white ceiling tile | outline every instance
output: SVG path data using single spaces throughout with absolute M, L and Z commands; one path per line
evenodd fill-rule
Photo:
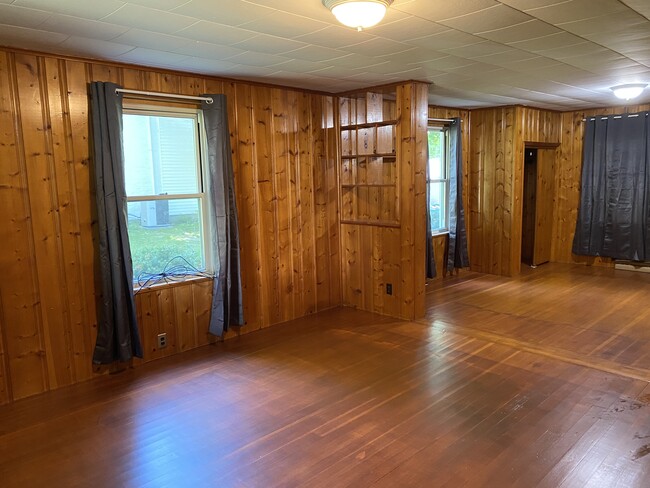
M 644 23 L 640 24 L 629 25 L 624 29 L 614 32 L 608 30 L 598 32 L 585 36 L 586 39 L 590 40 L 606 47 L 614 48 L 623 52 L 629 45 L 634 49 L 638 41 L 650 38 L 650 21 Z
M 206 21 L 200 21 L 192 25 L 175 33 L 176 36 L 184 37 L 195 40 L 228 45 L 233 44 L 255 37 L 257 33 L 235 27 Z
M 167 12 L 137 5 L 128 4 L 111 14 L 101 19 L 105 22 L 109 22 L 130 27 L 157 32 L 170 34 L 186 28 L 198 21 L 191 17 Z
M 332 20 L 332 13 L 320 2 L 304 1 L 270 0 L 246 0 L 247 3 L 265 7 L 309 18 L 327 20 L 327 21 Z
M 301 70 L 315 75 L 333 79 L 343 79 L 359 72 L 353 69 L 349 68 L 345 68 L 330 66 L 328 66 L 323 68 L 314 70 Z M 287 71 L 294 71 L 291 69 L 287 69 Z M 279 65 L 279 67 L 284 67 L 284 65 Z
M 624 31 L 630 27 L 640 23 L 650 34 L 650 22 L 644 17 L 631 11 L 625 11 L 566 23 L 557 25 L 562 29 L 582 37 L 609 32 L 618 33 Z
M 559 3 L 553 5 L 526 10 L 527 13 L 535 17 L 555 25 L 562 23 L 581 20 L 587 17 L 593 17 L 612 14 L 626 10 L 629 8 L 618 0 L 571 0 Z
M 375 38 L 356 44 L 342 47 L 341 50 L 368 56 L 385 56 L 400 53 L 408 50 L 412 48 L 410 45 L 386 39 L 375 37 Z
M 307 73 L 303 73 L 287 72 L 280 70 L 267 74 L 266 77 L 272 77 L 276 83 L 285 84 L 289 81 L 292 83 L 288 86 L 293 86 L 294 83 L 299 80 L 317 80 L 318 77 Z
M 483 76 L 493 71 L 496 72 L 501 72 L 503 68 L 495 66 L 487 65 L 483 63 L 477 62 L 473 62 L 472 64 L 455 67 L 444 68 L 448 71 L 456 73 L 464 74 L 472 77 Z
M 379 64 L 385 63 L 389 63 L 391 61 L 382 60 L 381 58 L 365 56 L 353 53 L 339 58 L 335 58 L 336 60 L 335 66 L 343 68 L 362 69 L 367 69 L 367 67 Z
M 539 58 L 536 54 L 511 48 L 511 49 L 498 53 L 481 56 L 477 56 L 472 59 L 494 65 L 506 67 L 512 63 Z
M 565 32 L 561 32 L 559 33 L 550 35 L 511 43 L 507 43 L 511 46 L 523 50 L 533 52 L 539 52 L 554 49 L 568 48 L 571 46 L 584 43 L 585 40 L 572 34 Z
M 274 66 L 276 69 L 285 71 L 294 72 L 302 72 L 309 73 L 319 71 L 328 70 L 332 67 L 329 64 L 321 62 L 315 62 L 296 59 L 291 59 L 291 60 L 284 62 Z
M 505 28 L 534 19 L 524 13 L 502 4 L 499 4 L 479 11 L 440 21 L 441 24 L 470 33 L 475 33 Z
M 473 58 L 492 54 L 496 54 L 512 50 L 508 46 L 490 41 L 486 41 L 466 46 L 448 49 L 442 51 L 453 55 L 472 59 Z
M 527 10 L 535 8 L 558 4 L 568 1 L 566 0 L 500 0 L 501 3 L 505 4 L 517 9 L 522 10 Z
M 239 48 L 245 50 L 255 50 L 258 52 L 273 54 L 280 54 L 300 48 L 309 45 L 305 43 L 280 37 L 263 34 L 259 34 L 259 35 L 233 45 L 233 47 Z
M 188 0 L 128 0 L 128 3 L 134 4 L 157 9 L 164 10 L 168 11 L 187 3 Z
M 131 29 L 126 32 L 112 39 L 115 42 L 160 51 L 165 51 L 172 52 L 176 49 L 193 45 L 196 41 L 186 39 L 170 35 L 135 29 Z
M 269 67 L 288 61 L 291 58 L 252 51 L 247 51 L 225 59 L 228 61 L 236 64 L 252 66 Z
M 595 73 L 614 70 L 628 65 L 629 59 L 622 56 L 611 53 L 604 52 L 589 55 L 566 58 L 562 59 L 563 62 L 572 66 Z
M 28 49 L 32 49 L 41 50 L 48 47 L 57 49 L 59 44 L 67 39 L 69 36 L 62 34 L 21 27 L 0 24 L 0 37 L 3 45 Z
M 275 12 L 258 20 L 240 24 L 240 27 L 261 33 L 288 38 L 294 38 L 303 35 L 328 27 L 329 24 L 308 18 L 282 12 Z
M 383 22 L 372 29 L 371 33 L 376 36 L 399 41 L 404 41 L 410 39 L 422 37 L 443 32 L 450 29 L 443 25 L 424 19 L 413 16 L 408 16 L 407 18 L 393 22 Z
M 119 43 L 96 39 L 72 36 L 64 41 L 60 45 L 72 54 L 84 56 L 90 56 L 108 59 L 122 55 L 134 49 L 136 47 Z
M 36 28 L 49 18 L 52 14 L 47 12 L 13 5 L 8 5 L 0 4 L 0 23 L 21 27 Z
M 393 6 L 390 8 L 422 18 L 434 21 L 438 21 L 472 13 L 479 10 L 498 5 L 498 2 L 493 0 L 477 0 L 447 1 L 415 0 L 415 1 Z
M 626 5 L 633 9 L 642 15 L 649 19 L 650 19 L 650 3 L 646 0 L 625 0 Z
M 230 46 L 208 43 L 200 41 L 191 41 L 187 44 L 182 44 L 171 48 L 170 52 L 191 56 L 215 60 L 223 60 L 245 52 L 244 50 Z
M 91 38 L 103 40 L 110 40 L 128 31 L 129 27 L 120 26 L 109 23 L 58 14 L 54 14 L 40 26 L 41 29 L 54 32 L 58 32 L 74 36 Z
M 504 62 L 503 65 L 508 68 L 516 71 L 527 72 L 534 70 L 548 72 L 550 73 L 552 69 L 562 65 L 567 68 L 571 68 L 571 67 L 553 59 L 540 56 L 536 56 L 536 57 L 509 62 Z
M 480 32 L 475 35 L 497 42 L 504 43 L 510 43 L 532 39 L 547 36 L 554 34 L 561 33 L 560 29 L 549 24 L 535 19 L 500 29 L 488 31 Z
M 295 38 L 296 40 L 325 47 L 337 49 L 346 46 L 369 40 L 375 38 L 366 31 L 360 32 L 335 25 L 333 25 Z
M 118 57 L 121 62 L 140 64 L 145 66 L 172 67 L 177 64 L 188 58 L 188 56 L 177 54 L 138 47 Z
M 307 46 L 291 51 L 285 53 L 285 56 L 298 59 L 302 59 L 310 61 L 327 61 L 345 56 L 350 53 L 349 52 L 341 50 L 332 49 L 320 46 L 312 45 Z
M 447 71 L 450 70 L 454 70 L 478 64 L 474 61 L 470 60 L 453 56 L 452 55 L 432 61 L 430 61 L 419 63 L 423 66 L 427 67 L 427 66 L 437 70 Z
M 399 63 L 420 63 L 434 60 L 443 58 L 449 55 L 446 53 L 423 48 L 419 47 L 413 47 L 408 50 L 400 53 L 399 54 Z
M 106 0 L 98 1 L 76 0 L 15 0 L 13 4 L 27 7 L 79 17 L 95 20 L 100 19 L 124 6 L 125 2 L 117 0 Z
M 378 65 L 372 66 L 364 69 L 368 72 L 385 75 L 393 75 L 398 74 L 402 72 L 409 71 L 414 71 L 420 68 L 412 65 L 411 66 L 395 63 L 389 62 Z M 409 79 L 409 77 L 403 79 Z
M 441 33 L 410 40 L 407 42 L 410 44 L 440 51 L 444 49 L 449 49 L 467 46 L 473 44 L 484 42 L 486 39 L 462 32 L 454 30 L 450 30 Z
M 561 60 L 569 59 L 574 57 L 595 56 L 601 54 L 609 54 L 618 56 L 617 54 L 596 44 L 588 42 L 585 42 L 565 47 L 558 47 L 551 49 L 537 51 L 542 55 L 546 57 Z
M 175 9 L 174 12 L 180 14 L 193 17 L 199 20 L 205 20 L 227 25 L 236 26 L 258 20 L 268 16 L 274 13 L 274 9 L 238 0 L 220 0 L 217 2 L 201 0 L 192 0 Z
M 178 65 L 181 69 L 193 72 L 219 76 L 223 76 L 231 71 L 231 70 L 238 65 L 221 60 L 210 59 L 198 57 L 188 57 L 188 58 L 179 62 Z

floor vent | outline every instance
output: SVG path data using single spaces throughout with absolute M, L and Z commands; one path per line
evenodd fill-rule
M 615 269 L 622 270 L 650 273 L 650 262 L 626 261 L 615 261 Z

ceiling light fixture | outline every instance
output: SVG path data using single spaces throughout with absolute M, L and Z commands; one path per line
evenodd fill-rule
M 366 28 L 371 27 L 379 23 L 383 18 L 388 7 L 392 4 L 393 0 L 322 0 L 323 5 L 332 11 L 337 20 L 343 24 L 361 31 Z
M 615 86 L 610 88 L 613 92 L 616 97 L 620 99 L 629 100 L 638 97 L 643 91 L 647 86 L 647 84 L 641 83 L 636 83 L 634 84 L 626 84 Z

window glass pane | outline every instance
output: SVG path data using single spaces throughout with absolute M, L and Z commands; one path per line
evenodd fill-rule
M 177 117 L 130 114 L 123 114 L 123 138 L 125 162 L 125 179 L 127 196 L 146 196 L 166 194 L 191 194 L 200 192 L 197 176 L 197 160 L 196 119 L 188 116 Z
M 447 215 L 446 188 L 447 182 L 438 182 L 434 183 L 430 183 L 430 193 L 429 210 L 431 218 L 431 226 L 433 231 L 446 230 L 447 228 Z
M 191 265 L 200 270 L 205 270 L 205 263 L 202 234 L 201 230 L 202 224 L 200 206 L 200 199 L 182 199 L 178 200 L 164 200 L 128 202 L 128 230 L 133 264 L 134 280 L 138 282 L 138 276 L 142 273 L 161 273 L 172 258 L 180 256 L 187 260 Z M 174 261 L 172 265 L 184 262 L 180 259 Z
M 442 179 L 446 178 L 445 161 L 445 155 L 444 132 L 439 130 L 428 130 L 428 137 L 429 159 L 429 179 Z

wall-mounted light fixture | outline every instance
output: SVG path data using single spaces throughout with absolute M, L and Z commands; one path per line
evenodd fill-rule
M 626 84 L 615 86 L 610 88 L 613 92 L 616 97 L 620 99 L 627 100 L 633 99 L 639 96 L 647 86 L 647 84 L 641 83 L 635 83 L 633 84 Z
M 322 0 L 323 5 L 332 11 L 337 20 L 343 24 L 350 27 L 355 28 L 360 31 L 366 28 L 374 26 L 382 20 L 388 7 L 392 4 L 393 0 Z

